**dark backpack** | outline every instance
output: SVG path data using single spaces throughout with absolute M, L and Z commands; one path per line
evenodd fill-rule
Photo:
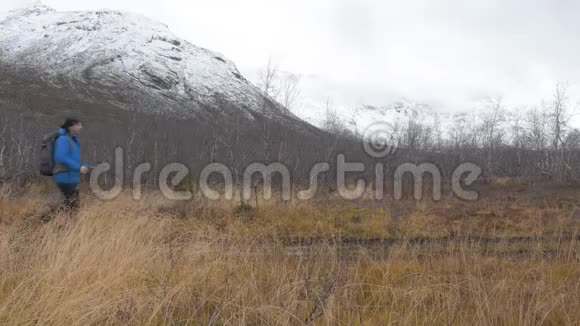
M 39 166 L 40 174 L 46 176 L 52 176 L 56 173 L 66 171 L 67 168 L 59 164 L 55 164 L 54 159 L 54 151 L 55 143 L 58 137 L 61 136 L 59 132 L 55 132 L 47 135 L 43 137 L 41 149 L 40 154 L 40 164 Z M 72 138 L 69 136 L 67 136 L 69 143 L 69 147 L 72 146 Z

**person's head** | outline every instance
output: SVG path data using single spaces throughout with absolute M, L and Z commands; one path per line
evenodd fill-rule
M 82 123 L 77 119 L 71 118 L 67 118 L 61 128 L 65 129 L 67 132 L 75 135 L 79 135 L 82 129 Z

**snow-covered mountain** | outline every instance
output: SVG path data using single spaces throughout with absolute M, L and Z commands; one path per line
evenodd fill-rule
M 261 114 L 296 125 L 307 125 L 274 101 L 264 97 L 258 89 L 244 78 L 232 62 L 220 54 L 194 45 L 172 34 L 166 25 L 135 14 L 110 11 L 72 12 L 60 12 L 39 4 L 11 12 L 0 19 L 0 73 L 4 75 L 0 82 L 0 95 L 15 91 L 8 86 L 32 82 L 31 89 L 47 88 L 62 91 L 62 96 L 88 102 L 103 102 L 122 109 L 142 112 L 170 114 L 185 117 L 213 116 L 217 113 L 231 115 L 232 111 L 241 112 L 249 119 Z
M 392 123 L 403 122 L 410 120 L 419 121 L 428 124 L 433 124 L 437 118 L 437 114 L 433 111 L 431 107 L 425 104 L 411 102 L 403 99 L 386 106 L 361 105 L 353 110 L 349 121 L 348 119 L 346 124 L 354 130 L 363 130 L 369 125 L 375 122 L 379 121 Z
M 429 105 L 415 102 L 403 98 L 386 105 L 367 105 L 363 104 L 350 106 L 339 105 L 332 103 L 320 103 L 314 100 L 304 100 L 301 107 L 297 108 L 295 112 L 299 117 L 319 127 L 323 127 L 328 114 L 332 114 L 339 119 L 345 128 L 355 133 L 363 134 L 365 130 L 374 123 L 379 122 L 388 123 L 394 125 L 399 123 L 404 125 L 411 120 L 427 125 L 432 125 L 436 123 L 444 124 L 448 124 L 452 117 L 449 115 L 442 115 L 434 111 Z

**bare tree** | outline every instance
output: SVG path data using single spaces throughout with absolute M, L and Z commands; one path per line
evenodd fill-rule
M 564 147 L 569 150 L 572 151 L 580 151 L 580 130 L 576 128 L 575 128 L 568 132 L 564 141 Z
M 557 179 L 564 181 L 566 171 L 571 169 L 570 165 L 566 162 L 565 155 L 565 145 L 564 141 L 566 137 L 568 124 L 571 117 L 569 111 L 568 84 L 559 82 L 556 85 L 551 106 L 549 107 L 548 116 L 551 128 L 552 144 L 553 149 L 556 155 L 551 161 L 553 162 L 553 169 Z
M 334 135 L 340 135 L 345 133 L 346 127 L 344 123 L 340 118 L 337 113 L 335 108 L 334 108 L 330 98 L 327 98 L 326 105 L 325 116 L 323 120 L 321 125 L 322 129 Z
M 449 135 L 449 140 L 451 145 L 454 149 L 458 150 L 464 147 L 467 142 L 467 129 L 466 131 L 467 119 L 468 119 L 467 114 L 463 113 L 453 115 L 453 124 L 451 128 L 448 133 Z
M 434 147 L 436 151 L 441 151 L 443 148 L 444 144 L 443 133 L 441 127 L 441 122 L 439 114 L 435 114 L 435 119 L 433 125 L 434 146 Z
M 552 145 L 555 150 L 558 150 L 564 139 L 567 129 L 567 125 L 571 117 L 568 111 L 568 84 L 559 82 L 556 85 L 552 103 L 549 109 L 548 117 L 550 118 L 552 137 Z
M 293 74 L 288 74 L 280 80 L 279 92 L 279 96 L 277 100 L 284 106 L 284 108 L 291 112 L 295 107 L 297 103 L 300 93 L 299 85 L 301 77 L 297 75 Z
M 532 107 L 526 114 L 524 121 L 524 128 L 526 143 L 530 145 L 532 150 L 541 150 L 545 148 L 547 139 L 545 122 L 547 118 L 546 112 L 541 111 L 536 107 Z
M 276 64 L 269 57 L 266 67 L 259 72 L 258 86 L 262 93 L 266 96 L 272 99 L 277 99 L 280 93 L 280 89 L 277 82 L 278 74 L 278 68 Z
M 280 90 L 276 82 L 278 75 L 278 68 L 272 61 L 270 57 L 265 68 L 260 73 L 258 85 L 263 95 L 261 106 L 261 110 L 263 115 L 262 128 L 262 133 L 261 137 L 266 161 L 270 160 L 272 152 L 271 125 L 269 117 L 271 116 L 270 111 L 272 108 L 272 102 L 280 95 Z
M 486 149 L 487 155 L 486 164 L 487 166 L 488 178 L 494 178 L 493 160 L 496 147 L 502 142 L 503 130 L 500 125 L 501 123 L 505 121 L 505 114 L 502 97 L 498 97 L 489 101 L 489 111 L 484 113 L 482 116 L 483 145 Z

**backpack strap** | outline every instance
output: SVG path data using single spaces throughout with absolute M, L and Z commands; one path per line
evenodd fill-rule
M 72 136 L 71 136 L 68 134 L 64 135 L 67 136 L 68 141 L 69 151 L 72 151 L 73 149 L 73 140 Z
M 55 174 L 63 172 L 68 172 L 69 170 L 69 168 L 63 164 L 56 164 L 54 165 L 53 174 Z M 69 151 L 72 151 L 73 147 L 73 141 L 72 136 L 68 135 L 70 134 L 67 134 L 63 135 L 58 135 L 55 139 L 55 143 L 57 139 L 62 136 L 66 136 L 68 141 Z

